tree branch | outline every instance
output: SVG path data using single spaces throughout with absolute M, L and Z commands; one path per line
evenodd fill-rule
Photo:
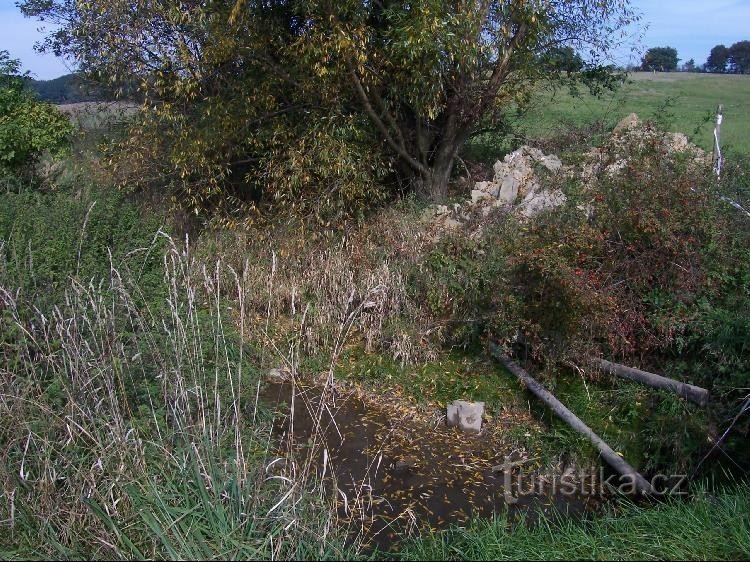
M 528 31 L 528 24 L 522 23 L 512 38 L 502 57 L 498 61 L 490 78 L 487 86 L 477 102 L 469 113 L 470 121 L 474 123 L 481 118 L 489 105 L 494 101 L 501 86 L 510 73 L 512 57 L 521 42 L 525 37 Z
M 407 163 L 418 172 L 426 176 L 430 173 L 429 169 L 418 161 L 408 153 L 405 146 L 399 144 L 395 141 L 382 120 L 377 114 L 372 105 L 351 61 L 346 61 L 359 98 L 366 112 L 380 132 L 389 146 Z

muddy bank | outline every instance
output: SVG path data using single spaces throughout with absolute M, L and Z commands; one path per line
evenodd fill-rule
M 329 483 L 337 488 L 339 516 L 349 522 L 353 538 L 385 550 L 393 547 L 397 541 L 420 531 L 435 530 L 466 523 L 471 517 L 487 517 L 507 513 L 511 520 L 525 519 L 532 522 L 555 511 L 575 515 L 597 508 L 604 500 L 593 473 L 589 482 L 578 470 L 568 471 L 567 487 L 561 485 L 558 474 L 548 473 L 542 476 L 533 471 L 533 461 L 522 451 L 492 436 L 463 434 L 438 420 L 431 424 L 402 412 L 388 410 L 371 399 L 327 388 L 322 402 L 320 388 L 303 388 L 285 384 L 267 384 L 260 399 L 278 411 L 273 429 L 286 448 L 293 447 L 296 454 L 313 454 L 319 475 L 324 472 Z

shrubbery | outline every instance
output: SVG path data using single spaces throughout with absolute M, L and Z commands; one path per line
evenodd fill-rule
M 19 72 L 19 62 L 10 58 L 7 51 L 0 51 L 0 174 L 30 172 L 30 167 L 45 151 L 58 152 L 65 147 L 72 132 L 72 128 L 67 118 L 50 104 L 37 101 L 27 86 L 25 79 Z
M 566 206 L 527 224 L 509 218 L 485 224 L 482 237 L 448 236 L 438 242 L 411 276 L 414 297 L 451 327 L 449 343 L 472 346 L 488 338 L 504 343 L 535 362 L 553 387 L 561 364 L 585 365 L 585 356 L 596 355 L 659 372 L 711 389 L 713 400 L 708 412 L 686 405 L 686 412 L 673 400 L 654 397 L 649 420 L 640 426 L 649 467 L 688 466 L 709 448 L 705 444 L 706 427 L 716 436 L 736 413 L 750 381 L 750 323 L 750 220 L 724 201 L 709 168 L 688 156 L 666 150 L 661 135 L 649 125 L 642 141 L 617 147 L 622 165 L 617 173 L 601 172 L 597 181 L 583 190 L 581 180 L 562 185 L 569 197 Z M 747 463 L 741 444 L 748 425 L 745 419 L 733 432 L 730 454 Z M 742 170 L 729 170 L 723 181 L 728 186 Z

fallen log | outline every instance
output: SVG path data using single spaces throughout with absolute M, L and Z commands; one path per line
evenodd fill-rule
M 709 391 L 703 388 L 685 383 L 655 374 L 608 361 L 600 358 L 591 357 L 589 359 L 592 364 L 600 368 L 607 373 L 641 383 L 651 387 L 668 390 L 677 394 L 681 397 L 691 401 L 704 407 L 709 401 Z
M 556 415 L 572 428 L 586 437 L 596 448 L 607 463 L 622 476 L 629 479 L 637 493 L 644 495 L 652 493 L 653 489 L 650 483 L 619 455 L 590 428 L 519 365 L 508 357 L 494 344 L 490 343 L 490 353 L 523 383 L 526 387 L 530 391 L 549 407 Z

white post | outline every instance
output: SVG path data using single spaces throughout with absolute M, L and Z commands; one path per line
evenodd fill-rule
M 717 178 L 720 180 L 723 163 L 723 157 L 721 152 L 720 143 L 721 126 L 723 119 L 723 105 L 719 105 L 717 110 L 716 123 L 714 131 L 714 158 L 713 156 L 714 164 L 714 172 Z
M 721 178 L 721 174 L 724 160 L 721 152 L 720 143 L 721 127 L 723 119 L 723 105 L 719 104 L 717 111 L 716 123 L 714 131 L 714 141 L 713 168 L 718 182 Z M 736 209 L 743 213 L 748 217 L 750 217 L 750 212 L 737 202 L 724 195 L 719 194 L 719 197 Z

